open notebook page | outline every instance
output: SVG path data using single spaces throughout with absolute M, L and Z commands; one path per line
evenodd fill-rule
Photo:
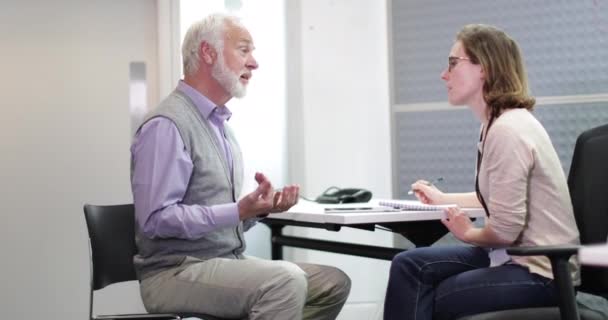
M 451 207 L 455 207 L 455 204 L 441 205 L 431 205 L 422 203 L 416 200 L 379 200 L 378 203 L 381 206 L 391 207 L 397 209 L 403 210 L 420 211 L 439 211 Z

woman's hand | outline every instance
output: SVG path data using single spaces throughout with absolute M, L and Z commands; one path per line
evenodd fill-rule
M 411 185 L 411 189 L 414 193 L 418 200 L 426 204 L 445 204 L 443 198 L 444 200 L 444 193 L 433 185 L 427 181 L 423 180 L 419 180 Z
M 466 214 L 457 207 L 451 207 L 444 210 L 446 217 L 441 220 L 442 222 L 449 230 L 457 238 L 462 241 L 466 242 L 470 242 L 469 238 L 467 235 L 467 233 L 475 228 L 470 219 Z

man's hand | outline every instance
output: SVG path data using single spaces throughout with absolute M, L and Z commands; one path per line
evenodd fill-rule
M 275 199 L 273 188 L 269 180 L 261 173 L 255 173 L 255 179 L 258 183 L 258 188 L 238 201 L 239 216 L 241 220 L 254 217 L 259 215 L 266 214 L 274 207 Z
M 299 186 L 295 185 L 286 186 L 280 191 L 274 191 L 272 185 L 266 176 L 261 173 L 255 173 L 255 179 L 258 184 L 256 190 L 242 198 L 238 203 L 239 216 L 241 220 L 258 216 L 287 211 L 294 205 L 297 203 L 299 196 Z
M 288 210 L 294 205 L 298 202 L 299 194 L 299 185 L 290 185 L 285 187 L 280 191 L 276 191 L 274 194 L 273 208 L 268 212 L 273 213 L 283 212 Z

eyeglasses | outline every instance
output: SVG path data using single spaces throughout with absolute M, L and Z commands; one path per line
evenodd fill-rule
M 470 61 L 470 58 L 464 57 L 453 56 L 449 56 L 448 59 L 448 72 L 451 72 L 456 65 L 457 65 L 459 60 L 466 60 Z

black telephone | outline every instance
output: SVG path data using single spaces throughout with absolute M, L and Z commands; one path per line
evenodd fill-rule
M 337 187 L 331 187 L 326 190 L 319 196 L 315 200 L 316 202 L 321 203 L 329 203 L 333 204 L 344 203 L 353 203 L 368 202 L 372 197 L 372 193 L 368 190 L 357 188 L 346 188 L 342 189 Z

